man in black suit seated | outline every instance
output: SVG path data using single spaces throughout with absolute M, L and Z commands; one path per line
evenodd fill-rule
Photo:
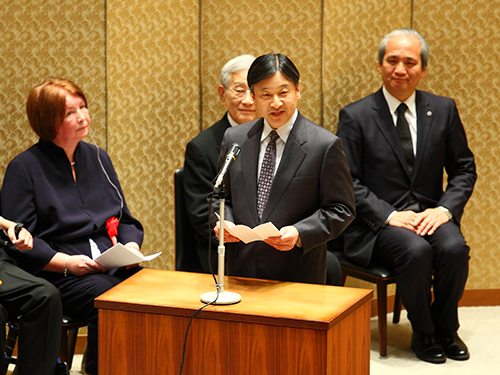
M 472 193 L 476 178 L 475 162 L 455 103 L 452 99 L 417 90 L 418 83 L 425 75 L 429 53 L 428 44 L 418 32 L 410 29 L 400 29 L 388 34 L 379 45 L 378 69 L 383 81 L 383 87 L 375 93 L 340 110 L 338 136 L 342 139 L 354 184 L 357 217 L 344 234 L 344 251 L 347 257 L 366 266 L 374 260 L 385 263 L 395 268 L 397 286 L 413 329 L 411 346 L 419 359 L 433 363 L 444 363 L 446 359 L 465 360 L 469 358 L 468 349 L 458 335 L 458 304 L 464 290 L 468 274 L 469 248 L 460 230 L 460 221 L 466 204 Z M 447 175 L 447 187 L 443 189 L 444 170 Z M 431 287 L 435 293 L 432 300 Z
M 208 219 L 208 208 L 207 197 L 213 190 L 212 182 L 217 174 L 217 163 L 223 136 L 227 128 L 257 119 L 259 116 L 247 83 L 247 76 L 248 70 L 255 58 L 251 55 L 242 55 L 228 61 L 221 70 L 221 83 L 217 88 L 222 104 L 228 109 L 221 120 L 199 134 L 187 144 L 185 153 L 184 172 L 184 180 L 185 200 L 191 223 L 196 231 L 197 252 L 204 272 L 210 273 L 208 259 L 209 234 Z M 217 240 L 212 232 L 212 245 L 215 250 L 211 256 L 212 269 L 217 273 Z
M 19 330 L 17 367 L 13 374 L 26 375 L 50 375 L 59 374 L 57 364 L 60 349 L 62 312 L 60 293 L 52 284 L 45 280 L 34 276 L 19 268 L 14 260 L 6 251 L 5 247 L 9 245 L 18 250 L 29 251 L 33 248 L 33 237 L 24 227 L 16 233 L 16 223 L 5 219 L 0 216 L 0 231 L 4 231 L 0 239 L 0 348 L 5 349 L 6 333 L 5 327 L 7 321 L 17 320 Z

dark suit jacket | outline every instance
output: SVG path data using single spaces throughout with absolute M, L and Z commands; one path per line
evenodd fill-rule
M 203 260 L 208 258 L 208 239 L 209 235 L 208 224 L 208 207 L 207 196 L 212 192 L 213 186 L 212 182 L 218 171 L 217 164 L 220 151 L 220 147 L 224 133 L 230 126 L 226 113 L 221 120 L 200 133 L 187 144 L 186 148 L 184 166 L 184 181 L 185 201 L 191 223 L 197 233 L 196 239 L 197 245 L 197 251 L 203 262 L 202 267 L 208 272 L 208 265 Z M 217 238 L 212 233 L 213 245 L 213 249 L 217 250 Z M 217 255 L 216 251 L 211 255 L 216 265 Z M 200 255 L 205 252 L 205 256 Z
M 476 178 L 474 157 L 468 146 L 465 132 L 458 113 L 455 102 L 451 99 L 420 91 L 416 91 L 417 125 L 417 149 L 413 176 L 409 175 L 404 155 L 388 105 L 381 89 L 365 98 L 347 106 L 340 111 L 338 130 L 337 134 L 344 142 L 345 151 L 353 179 L 357 214 L 356 219 L 344 234 L 344 251 L 348 257 L 365 265 L 369 264 L 378 233 L 391 212 L 404 209 L 411 193 L 417 198 L 421 211 L 439 206 L 447 207 L 453 214 L 455 220 L 459 224 L 466 204 L 472 192 Z M 444 169 L 449 177 L 445 192 L 443 188 Z
M 79 183 L 75 183 L 72 171 L 64 150 L 52 143 L 41 140 L 14 158 L 8 165 L 3 182 L 2 193 L 2 214 L 14 221 L 22 222 L 33 236 L 33 249 L 28 251 L 20 251 L 9 248 L 8 252 L 24 270 L 53 282 L 64 279 L 63 274 L 42 270 L 58 251 L 71 255 L 83 254 L 91 257 L 89 239 L 93 240 L 102 252 L 113 245 L 107 233 L 105 221 L 112 216 L 119 217 L 123 198 L 123 205 L 117 239 L 124 244 L 132 241 L 141 245 L 144 233 L 141 223 L 130 214 L 119 181 L 109 156 L 105 151 L 83 141 L 79 142 L 75 151 L 76 171 Z M 120 194 L 110 184 L 108 177 Z M 98 150 L 100 159 L 95 156 Z M 105 169 L 107 177 L 101 168 Z
M 300 113 L 288 138 L 279 167 L 274 178 L 267 204 L 260 222 L 257 213 L 257 176 L 260 139 L 264 124 L 262 118 L 227 130 L 222 144 L 219 165 L 223 162 L 228 148 L 236 141 L 241 147 L 241 153 L 231 168 L 226 184 L 226 219 L 252 228 L 261 223 L 270 221 L 279 229 L 285 226 L 293 225 L 298 229 L 303 246 L 302 248 L 294 247 L 291 251 L 281 252 L 261 241 L 245 244 L 241 242 L 227 245 L 227 271 L 229 275 L 314 283 L 325 283 L 326 275 L 326 242 L 340 234 L 354 218 L 355 206 L 351 179 L 340 139 L 330 132 L 306 119 Z

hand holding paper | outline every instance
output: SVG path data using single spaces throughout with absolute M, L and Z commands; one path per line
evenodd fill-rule
M 291 250 L 296 246 L 302 246 L 299 244 L 300 240 L 300 236 L 298 230 L 293 226 L 286 226 L 281 228 L 280 232 L 281 236 L 279 237 L 271 237 L 266 239 L 265 242 L 276 249 L 280 251 L 287 251 Z
M 243 225 L 235 225 L 234 223 L 224 220 L 224 227 L 227 232 L 233 236 L 238 238 L 246 244 L 255 241 L 263 241 L 270 237 L 281 236 L 280 231 L 276 228 L 272 222 L 268 222 L 260 225 L 254 228 L 253 229 L 247 226 Z

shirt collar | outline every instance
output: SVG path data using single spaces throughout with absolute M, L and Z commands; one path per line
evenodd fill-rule
M 261 141 L 263 141 L 269 134 L 272 130 L 276 130 L 278 134 L 280 139 L 285 143 L 286 143 L 290 133 L 296 120 L 298 116 L 298 110 L 297 108 L 289 121 L 279 128 L 277 129 L 273 129 L 269 124 L 265 118 L 264 121 L 264 128 L 261 135 Z
M 230 122 L 231 127 L 234 127 L 238 125 L 238 123 L 233 119 L 229 113 L 228 111 L 227 113 L 227 117 L 229 124 Z
M 399 100 L 390 94 L 384 84 L 383 89 L 383 93 L 390 110 L 390 113 L 394 115 L 394 114 L 401 103 Z M 411 96 L 404 101 L 405 105 L 406 104 L 411 115 L 414 117 L 416 116 L 416 106 L 415 101 L 416 95 L 416 91 L 414 91 Z

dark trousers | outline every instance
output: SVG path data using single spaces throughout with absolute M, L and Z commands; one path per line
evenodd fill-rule
M 0 260 L 0 279 L 2 283 L 0 287 L 0 303 L 7 312 L 9 321 L 18 319 L 19 332 L 18 337 L 18 362 L 16 370 L 17 375 L 55 375 L 56 368 L 60 347 L 62 320 L 62 311 L 60 293 L 52 284 L 45 280 L 31 275 L 9 262 Z M 0 347 L 5 348 L 5 314 L 0 314 L 0 324 L 4 327 L 0 331 Z
M 91 274 L 79 277 L 80 276 L 69 275 L 65 278 L 61 278 L 53 283 L 61 293 L 64 313 L 75 319 L 87 319 L 88 323 L 87 349 L 86 366 L 85 371 L 90 374 L 98 374 L 98 310 L 94 306 L 94 299 L 134 274 L 139 271 L 143 267 L 136 267 L 128 270 L 121 269 L 106 273 L 100 274 Z
M 374 252 L 374 260 L 387 264 L 395 268 L 396 278 L 396 283 L 413 329 L 422 331 L 429 334 L 434 333 L 436 329 L 458 330 L 459 326 L 458 315 L 458 304 L 463 294 L 468 275 L 469 248 L 459 228 L 455 223 L 447 222 L 439 227 L 431 236 L 422 237 L 411 231 L 403 228 L 388 226 L 383 228 L 376 242 Z M 434 300 L 432 303 L 431 286 L 434 292 Z

